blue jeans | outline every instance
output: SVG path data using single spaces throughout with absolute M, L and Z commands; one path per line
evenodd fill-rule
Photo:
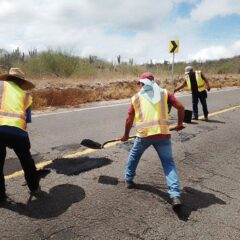
M 206 99 L 207 99 L 207 92 L 205 91 L 201 91 L 203 92 L 200 92 L 192 94 L 192 101 L 193 111 L 194 117 L 198 117 L 198 106 L 199 98 L 202 105 L 203 112 L 205 117 L 208 117 L 208 111 Z
M 136 173 L 136 169 L 140 159 L 145 150 L 150 146 L 153 145 L 153 146 L 157 152 L 162 164 L 164 170 L 166 181 L 167 184 L 169 189 L 168 193 L 169 193 L 171 198 L 178 197 L 180 196 L 180 186 L 179 179 L 173 158 L 172 151 L 171 140 L 169 139 L 165 139 L 157 138 L 159 139 L 147 138 L 138 138 L 138 136 L 135 140 L 134 144 L 130 152 L 127 164 L 125 170 L 125 180 L 128 181 L 133 180 L 134 177 Z

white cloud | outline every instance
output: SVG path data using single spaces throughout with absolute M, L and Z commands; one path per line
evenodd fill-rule
M 240 14 L 240 1 L 238 0 L 203 0 L 193 9 L 190 15 L 190 20 L 201 22 L 207 21 L 219 16 L 224 16 L 234 14 Z
M 134 58 L 134 62 L 146 62 L 153 58 L 160 62 L 162 59 L 171 60 L 172 55 L 168 53 L 168 45 L 170 40 L 176 39 L 180 39 L 180 51 L 176 58 L 189 60 L 194 55 L 192 51 L 199 52 L 206 47 L 197 40 L 193 40 L 194 36 L 194 31 L 197 27 L 196 19 L 206 20 L 220 14 L 229 14 L 237 11 L 240 0 L 204 0 L 200 2 L 197 0 L 170 0 L 166 1 L 152 0 L 100 0 L 50 0 L 0 0 L 0 36 L 0 48 L 5 48 L 9 50 L 18 47 L 22 50 L 27 51 L 32 48 L 36 48 L 40 51 L 50 48 L 57 49 L 68 50 L 77 55 L 85 56 L 94 55 L 108 59 L 116 58 L 119 54 L 124 58 Z M 175 23 L 172 15 L 177 5 L 183 3 L 191 3 L 195 7 L 191 14 L 191 21 L 184 19 L 179 19 Z
M 224 45 L 218 46 L 211 46 L 200 50 L 200 51 L 190 57 L 193 59 L 202 60 L 214 59 L 217 59 L 229 57 L 232 57 L 240 54 L 240 41 L 237 41 L 232 44 L 233 45 L 227 46 L 222 46 Z

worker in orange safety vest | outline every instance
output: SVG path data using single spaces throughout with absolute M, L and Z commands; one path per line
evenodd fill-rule
M 125 170 L 125 183 L 127 188 L 134 188 L 136 185 L 133 180 L 136 174 L 137 166 L 142 155 L 148 147 L 153 146 L 157 152 L 162 164 L 164 170 L 167 186 L 168 184 L 169 193 L 174 208 L 181 206 L 181 195 L 179 178 L 172 154 L 172 146 L 170 137 L 171 137 L 168 118 L 168 105 L 171 105 L 178 110 L 178 124 L 171 129 L 178 131 L 184 128 L 183 124 L 184 112 L 184 107 L 176 98 L 165 89 L 160 88 L 154 80 L 154 77 L 152 73 L 146 72 L 141 75 L 139 81 L 140 91 L 132 97 L 130 106 L 128 112 L 128 116 L 126 120 L 124 134 L 121 139 L 123 141 L 127 141 L 129 138 L 129 134 L 135 119 L 136 127 L 136 138 L 133 146 L 130 152 Z
M 185 69 L 185 79 L 182 85 L 178 87 L 174 90 L 174 93 L 187 86 L 188 90 L 191 91 L 192 95 L 192 106 L 193 110 L 194 120 L 198 120 L 198 101 L 200 100 L 202 107 L 204 115 L 204 120 L 208 122 L 208 115 L 207 98 L 207 94 L 205 86 L 206 85 L 208 91 L 210 91 L 210 86 L 208 81 L 204 74 L 200 71 L 194 71 L 193 67 L 188 65 Z
M 31 121 L 31 112 L 32 96 L 26 91 L 35 87 L 30 81 L 26 80 L 23 72 L 18 68 L 11 68 L 8 74 L 4 74 L 0 75 L 0 202 L 3 202 L 7 199 L 3 169 L 6 156 L 6 148 L 8 147 L 14 150 L 20 161 L 23 169 L 25 178 L 31 194 L 34 194 L 40 191 L 39 180 L 35 164 L 30 152 L 30 142 L 27 130 L 27 123 Z

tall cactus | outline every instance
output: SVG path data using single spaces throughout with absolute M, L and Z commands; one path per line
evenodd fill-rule
M 121 63 L 121 56 L 119 55 L 118 54 L 117 59 L 118 65 L 122 64 Z

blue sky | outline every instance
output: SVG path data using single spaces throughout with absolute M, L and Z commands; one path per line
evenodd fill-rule
M 224 43 L 225 42 L 235 41 L 239 40 L 240 36 L 240 15 L 234 14 L 231 15 L 216 17 L 207 22 L 202 25 L 199 31 L 199 35 L 201 35 L 205 36 L 207 40 L 214 42 Z
M 155 0 L 73 0 L 44 0 L 40 1 L 34 0 L 0 0 L 0 35 L 0 47 L 11 51 L 17 47 L 26 52 L 30 49 L 36 48 L 40 51 L 50 49 L 61 49 L 83 57 L 94 55 L 116 63 L 117 55 L 121 55 L 122 59 L 126 61 L 133 57 L 135 63 L 154 62 L 161 62 L 165 60 L 171 60 L 172 56 L 168 51 L 170 40 L 180 40 L 179 52 L 174 59 L 178 61 L 185 61 L 215 59 L 235 56 L 240 54 L 240 0 L 167 0 L 163 1 Z

